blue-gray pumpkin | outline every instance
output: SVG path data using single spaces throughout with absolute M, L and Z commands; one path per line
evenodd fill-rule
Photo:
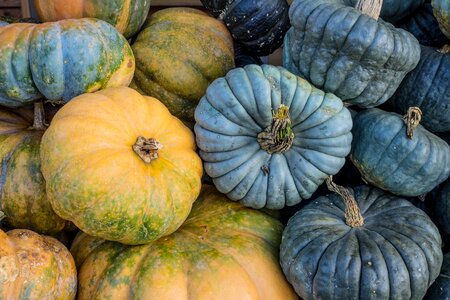
M 450 235 L 450 179 L 447 179 L 438 189 L 434 200 L 435 204 L 435 209 L 434 211 L 437 218 L 437 221 L 441 229 L 445 234 Z
M 449 50 L 439 50 L 436 48 L 422 46 L 421 57 L 419 64 L 413 71 L 408 74 L 390 101 L 395 111 L 401 114 L 405 114 L 408 110 L 408 108 L 413 106 L 418 107 L 422 110 L 422 117 L 421 124 L 430 131 L 435 132 L 443 132 L 450 131 L 450 55 Z
M 443 258 L 441 247 L 442 242 L 437 228 L 426 214 L 408 201 L 386 193 L 381 190 L 367 186 L 360 186 L 346 192 L 346 200 L 335 193 L 317 198 L 294 215 L 289 221 L 283 233 L 280 257 L 282 268 L 288 280 L 294 287 L 298 295 L 304 299 L 387 299 L 422 299 L 427 289 L 434 281 L 439 274 Z
M 441 271 L 437 279 L 429 289 L 424 299 L 427 300 L 450 299 L 450 253 L 447 253 L 444 257 L 442 266 Z
M 4 26 L 9 25 L 9 23 L 2 21 L 0 21 L 0 26 Z
M 359 113 L 354 119 L 352 151 L 350 157 L 352 161 L 367 181 L 380 188 L 401 196 L 419 196 L 430 191 L 449 177 L 450 173 L 450 148 L 447 143 L 420 125 L 414 128 L 412 137 L 408 137 L 408 126 L 402 117 L 396 113 L 386 112 L 376 108 L 372 108 Z
M 283 64 L 290 71 L 306 79 L 318 88 L 335 94 L 346 102 L 365 108 L 378 106 L 388 100 L 394 93 L 407 73 L 416 66 L 420 58 L 420 47 L 417 39 L 405 30 L 398 29 L 380 19 L 378 21 L 355 8 L 347 6 L 344 0 L 295 0 L 290 7 L 289 14 L 292 26 L 286 35 L 284 43 Z
M 285 34 L 290 26 L 288 14 L 289 6 L 286 0 L 201 0 L 204 7 L 215 17 L 217 17 L 223 21 L 235 39 L 245 47 L 250 53 L 261 56 L 270 54 L 281 46 Z
M 195 126 L 196 138 L 205 169 L 220 192 L 225 193 L 232 200 L 239 201 L 248 207 L 279 209 L 299 203 L 303 199 L 308 199 L 329 175 L 334 175 L 341 169 L 350 150 L 352 121 L 350 114 L 339 98 L 332 94 L 328 94 L 311 86 L 308 82 L 294 75 L 283 68 L 266 65 L 247 65 L 246 67 L 233 69 L 225 76 L 214 81 L 208 88 L 206 94 L 201 100 L 195 112 L 196 125 Z
M 433 12 L 437 19 L 439 23 L 439 25 L 443 33 L 449 38 L 450 38 L 450 2 L 447 0 L 432 0 L 431 3 L 433 8 Z
M 439 24 L 435 17 L 433 13 L 431 3 L 425 3 L 413 14 L 409 17 L 402 21 L 400 27 L 406 30 L 414 35 L 418 40 L 421 45 L 426 46 L 436 47 L 440 47 L 449 42 L 446 36 L 444 35 L 439 27 Z
M 247 50 L 240 44 L 235 42 L 233 46 L 234 46 L 235 63 L 236 67 L 243 67 L 247 65 L 252 64 L 262 65 L 263 63 L 260 58 L 260 57 L 257 56 L 252 54 Z
M 426 0 L 383 0 L 382 7 L 380 15 L 383 19 L 392 22 L 402 19 L 413 12 L 423 4 Z M 347 5 L 354 6 L 359 0 L 343 0 Z

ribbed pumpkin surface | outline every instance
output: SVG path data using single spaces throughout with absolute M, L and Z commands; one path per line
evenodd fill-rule
M 429 289 L 424 299 L 427 300 L 450 299 L 450 253 L 447 253 L 444 257 L 444 259 L 440 274 L 434 283 Z
M 78 299 L 199 299 L 218 299 L 225 300 L 252 299 L 282 300 L 296 299 L 296 295 L 283 276 L 278 261 L 278 250 L 283 227 L 280 222 L 264 213 L 249 209 L 229 201 L 211 187 L 205 187 L 197 200 L 189 217 L 179 230 L 171 235 L 150 244 L 132 247 L 93 238 L 84 234 L 78 235 L 71 249 L 79 268 L 79 290 Z
M 433 8 L 433 12 L 437 19 L 439 23 L 441 29 L 444 34 L 449 38 L 450 38 L 450 2 L 447 0 L 432 0 L 431 3 Z

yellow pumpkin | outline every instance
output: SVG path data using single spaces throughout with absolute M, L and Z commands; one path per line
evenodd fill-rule
M 75 299 L 77 284 L 77 273 L 73 258 L 65 246 L 55 239 L 47 236 L 42 236 L 32 231 L 28 230 L 17 229 L 6 232 L 0 230 L 0 299 L 41 300 L 41 299 L 64 300 Z
M 141 95 L 133 89 L 123 87 L 104 90 L 96 93 L 85 94 L 75 98 L 58 111 L 42 139 L 41 150 L 42 172 L 46 181 L 47 193 L 55 212 L 63 218 L 72 221 L 77 227 L 91 235 L 128 244 L 141 244 L 150 242 L 175 231 L 187 217 L 195 200 L 200 192 L 202 171 L 202 163 L 195 151 L 194 134 L 179 120 L 170 114 L 167 108 L 157 99 Z

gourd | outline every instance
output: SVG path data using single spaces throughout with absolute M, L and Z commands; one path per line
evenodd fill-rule
M 439 23 L 439 25 L 443 33 L 449 38 L 450 38 L 450 2 L 446 0 L 431 0 L 431 4 L 433 8 L 433 12 L 435 16 Z
M 6 232 L 0 230 L 0 264 L 1 268 L 0 277 L 0 299 L 35 300 L 44 299 L 67 300 L 75 299 L 77 284 L 77 273 L 73 259 L 70 253 L 63 244 L 51 237 L 43 236 L 29 230 L 16 229 Z
M 428 192 L 441 183 L 450 175 L 450 149 L 449 145 L 420 125 L 420 111 L 416 108 L 410 109 L 404 118 L 396 113 L 385 112 L 376 108 L 361 111 L 354 119 L 352 151 L 350 157 L 367 182 L 398 195 L 407 196 L 418 196 Z
M 293 216 L 289 221 L 283 233 L 280 256 L 281 266 L 288 280 L 294 287 L 298 295 L 305 299 L 422 299 L 428 288 L 438 276 L 442 263 L 441 239 L 438 229 L 424 212 L 405 200 L 368 186 L 361 186 L 346 190 L 329 182 L 331 190 L 340 194 L 335 193 L 317 198 Z
M 18 23 L 0 27 L 0 104 L 9 107 L 21 107 L 43 97 L 54 103 L 65 103 L 74 97 L 86 92 L 92 92 L 104 88 L 128 85 L 133 77 L 135 64 L 132 51 L 126 40 L 110 25 L 104 21 L 92 19 L 81 19 L 79 20 L 68 20 L 39 24 Z
M 401 114 L 405 114 L 409 107 L 419 107 L 422 112 L 421 124 L 430 131 L 435 132 L 443 132 L 450 131 L 450 92 L 450 52 L 450 47 L 445 47 L 440 49 L 422 46 L 421 57 L 419 64 L 413 71 L 408 74 L 390 101 L 390 103 L 395 111 Z
M 205 186 L 199 198 L 194 204 L 191 214 L 179 230 L 164 238 L 143 246 L 128 246 L 91 237 L 83 233 L 77 236 L 71 248 L 79 270 L 78 299 L 181 299 L 268 299 L 298 299 L 283 275 L 278 260 L 278 252 L 283 226 L 278 220 L 262 212 L 249 209 L 237 203 L 231 202 L 211 187 Z
M 385 1 L 375 0 L 379 2 L 382 2 L 382 6 L 380 14 L 381 18 L 384 20 L 394 23 L 404 18 L 418 9 L 426 0 L 383 0 Z M 358 0 L 343 0 L 346 4 L 353 7 L 357 4 Z
M 165 106 L 155 98 L 145 97 L 130 88 L 121 87 L 102 90 L 96 93 L 88 93 L 75 98 L 58 111 L 42 139 L 41 150 L 42 172 L 46 181 L 47 194 L 55 212 L 64 219 L 72 221 L 78 228 L 91 235 L 127 244 L 144 244 L 174 232 L 186 219 L 200 191 L 202 171 L 201 161 L 195 151 L 195 142 L 192 132 L 179 120 L 171 115 Z
M 409 33 L 379 19 L 380 1 L 374 1 L 375 5 L 367 5 L 368 1 L 358 1 L 358 9 L 349 6 L 342 0 L 295 0 L 291 5 L 289 13 L 292 27 L 287 33 L 284 41 L 283 56 L 283 65 L 290 71 L 304 78 L 317 87 L 327 92 L 333 93 L 349 104 L 359 106 L 363 108 L 375 107 L 387 101 L 394 93 L 407 73 L 415 68 L 420 58 L 420 46 L 416 39 Z
M 31 108 L 25 108 L 12 110 L 6 109 L 0 109 L 0 156 L 2 164 L 0 186 L 0 211 L 6 215 L 5 223 L 14 228 L 25 228 L 45 234 L 54 234 L 63 230 L 67 222 L 54 213 L 46 194 L 45 181 L 41 172 L 40 149 L 40 142 L 45 129 L 45 119 L 42 114 L 43 108 L 41 103 L 35 103 L 35 117 Z
M 146 20 L 150 7 L 150 0 L 120 0 L 116 1 L 104 0 L 85 0 L 68 2 L 65 0 L 35 0 L 34 2 L 37 14 L 41 20 L 45 22 L 56 21 L 66 19 L 73 19 L 89 17 L 103 20 L 113 25 L 121 33 L 128 39 L 137 33 Z
M 186 8 L 169 8 L 153 13 L 132 46 L 136 58 L 137 66 L 136 73 L 131 86 L 143 94 L 154 97 L 162 101 L 168 108 L 171 113 L 184 121 L 193 122 L 195 108 L 211 82 L 215 79 L 226 74 L 226 72 L 234 67 L 234 58 L 232 38 L 227 29 L 221 22 L 196 9 Z
M 237 43 L 234 43 L 235 63 L 237 68 L 238 67 L 243 67 L 249 64 L 253 64 L 262 65 L 263 63 L 260 58 L 260 57 L 253 55 L 246 50 L 243 46 Z
M 283 41 L 283 38 L 290 26 L 288 12 L 289 6 L 286 0 L 274 0 L 270 1 L 260 0 L 201 0 L 203 5 L 213 16 L 218 18 L 223 21 L 232 34 L 233 38 L 243 45 L 251 54 L 262 56 L 270 54 L 280 47 Z
M 429 289 L 424 299 L 427 300 L 446 299 L 450 298 L 450 253 L 447 253 L 444 257 L 442 266 L 441 271 L 437 279 Z
M 308 199 L 330 174 L 334 175 L 341 169 L 350 150 L 352 121 L 350 114 L 339 98 L 332 94 L 327 94 L 313 87 L 306 81 L 294 75 L 283 68 L 269 65 L 248 65 L 243 68 L 237 68 L 229 72 L 225 77 L 217 79 L 208 87 L 195 112 L 196 123 L 195 127 L 196 139 L 206 172 L 211 178 L 219 191 L 226 194 L 232 200 L 239 201 L 248 207 L 277 209 L 297 204 L 303 199 Z

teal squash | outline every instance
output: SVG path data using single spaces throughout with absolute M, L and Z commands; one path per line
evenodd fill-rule
M 207 172 L 220 192 L 225 193 L 232 200 L 239 201 L 248 207 L 277 209 L 297 204 L 303 199 L 308 199 L 329 175 L 333 175 L 339 172 L 350 150 L 352 121 L 350 114 L 339 98 L 332 94 L 328 94 L 311 86 L 308 82 L 294 75 L 283 68 L 269 65 L 248 65 L 243 68 L 236 68 L 223 77 L 216 80 L 208 87 L 195 112 L 196 123 L 195 128 L 197 144 Z
M 441 271 L 437 279 L 429 289 L 424 299 L 427 300 L 450 299 L 450 253 L 447 253 L 444 257 L 442 266 Z
M 446 132 L 450 130 L 450 48 L 441 50 L 434 48 L 422 46 L 421 57 L 419 64 L 413 71 L 408 74 L 390 101 L 390 103 L 398 113 L 405 114 L 409 107 L 415 106 L 420 108 L 423 112 L 421 124 L 430 131 L 435 132 Z
M 94 19 L 80 19 L 78 20 L 65 20 L 53 23 L 33 24 L 16 24 L 0 27 L 0 92 L 0 105 L 12 107 L 19 107 L 40 98 L 45 98 L 52 102 L 63 103 L 70 101 L 74 97 L 87 92 L 93 92 L 107 87 L 126 86 L 130 83 L 134 73 L 134 58 L 131 48 L 123 36 L 118 33 L 114 28 L 106 22 Z
M 419 196 L 430 191 L 449 177 L 450 173 L 450 148 L 447 143 L 420 125 L 414 129 L 412 137 L 407 135 L 409 129 L 401 115 L 394 113 L 385 112 L 376 108 L 361 111 L 354 119 L 352 151 L 350 157 L 365 179 L 370 183 L 380 188 L 401 196 Z
M 348 1 L 340 0 L 295 0 L 291 5 L 289 13 L 292 27 L 286 35 L 284 42 L 283 64 L 287 69 L 311 82 L 316 87 L 328 92 L 333 93 L 348 103 L 365 108 L 378 106 L 388 100 L 394 93 L 407 73 L 414 69 L 420 58 L 420 47 L 418 41 L 409 33 L 377 18 L 377 14 L 370 16 L 355 8 L 348 6 Z
M 435 16 L 439 23 L 439 25 L 443 33 L 449 38 L 450 38 L 450 2 L 447 0 L 432 0 L 431 3 L 433 8 L 433 12 Z
M 0 26 L 4 26 L 9 25 L 9 23 L 2 21 L 0 21 Z
M 372 299 L 383 300 L 394 299 L 399 300 L 422 299 L 428 288 L 432 284 L 439 274 L 443 259 L 441 247 L 442 241 L 437 228 L 426 214 L 408 201 L 383 192 L 378 189 L 367 186 L 361 186 L 345 191 L 337 187 L 338 192 L 345 194 L 345 199 L 335 193 L 317 198 L 294 215 L 289 221 L 283 233 L 281 246 L 280 258 L 282 269 L 299 296 L 304 299 L 350 299 L 361 300 Z

